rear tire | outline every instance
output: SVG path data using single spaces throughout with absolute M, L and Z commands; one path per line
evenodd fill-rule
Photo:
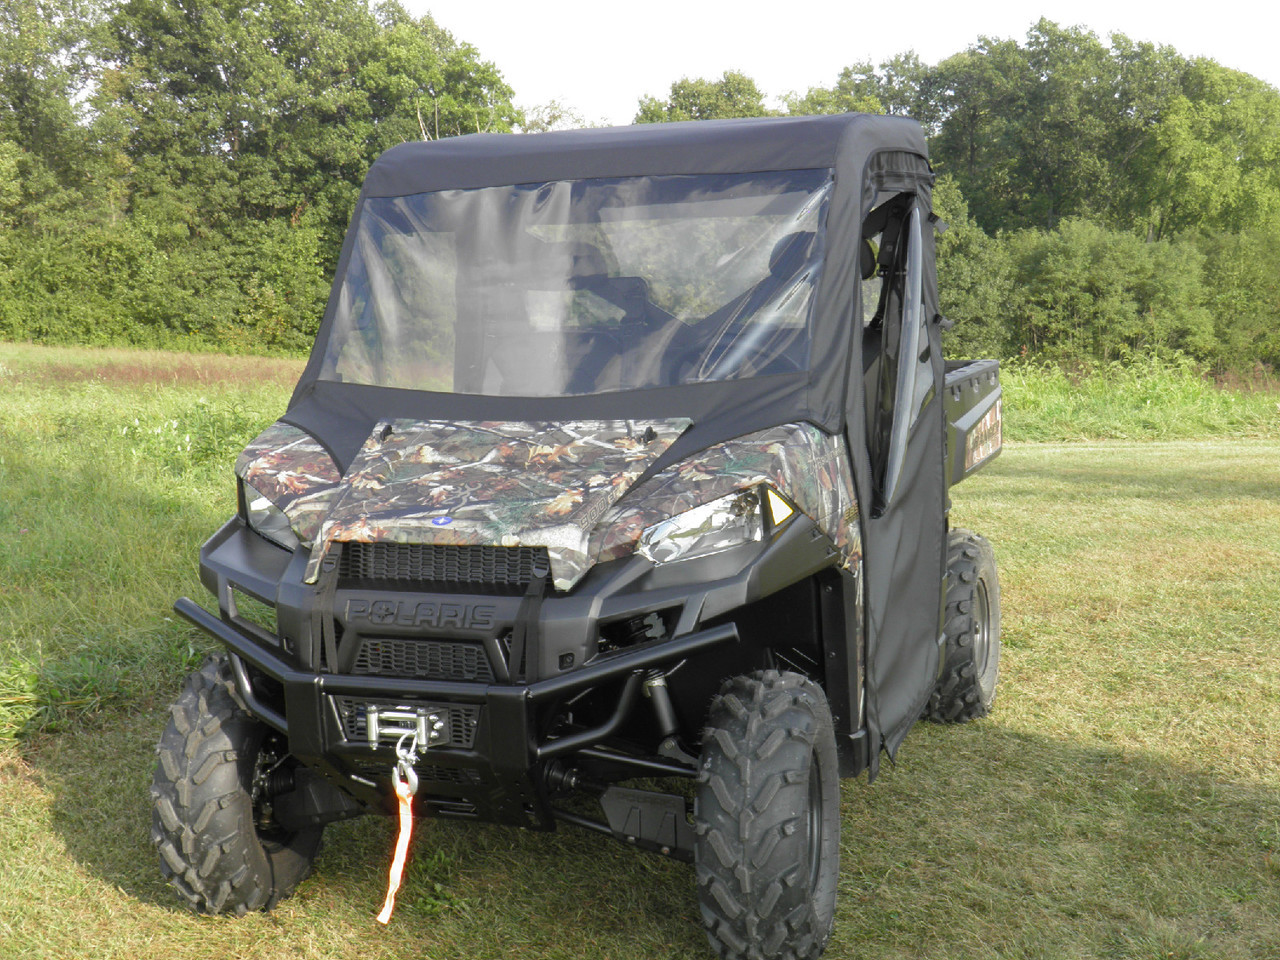
M 154 802 L 152 840 L 159 853 L 162 873 L 196 913 L 242 915 L 253 910 L 273 908 L 279 900 L 289 896 L 310 871 L 322 838 L 323 826 L 290 832 L 268 822 L 263 802 L 254 797 L 254 783 L 264 773 L 260 759 L 275 761 L 287 755 L 278 734 L 249 714 L 236 693 L 226 655 L 212 656 L 191 676 L 170 711 L 170 718 L 158 747 L 159 759 L 150 791 Z
M 945 661 L 939 681 L 925 709 L 925 717 L 933 722 L 948 723 L 966 722 L 989 714 L 996 695 L 1000 649 L 1000 592 L 993 549 L 985 538 L 966 530 L 955 530 L 950 533 L 948 545 L 948 578 L 945 618 Z
M 712 948 L 725 960 L 816 960 L 824 950 L 832 928 L 839 868 L 839 777 L 831 712 L 821 687 L 798 674 L 766 671 L 729 680 L 711 703 L 703 744 L 695 807 L 695 860 L 701 916 Z

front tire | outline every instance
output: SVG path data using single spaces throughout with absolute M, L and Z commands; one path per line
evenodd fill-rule
M 271 909 L 278 901 L 290 895 L 310 871 L 322 837 L 323 826 L 291 832 L 271 823 L 261 795 L 267 769 L 287 754 L 274 731 L 250 715 L 237 696 L 226 655 L 212 656 L 191 676 L 170 711 L 170 718 L 158 746 L 159 759 L 152 784 L 153 812 L 152 840 L 159 853 L 162 873 L 196 913 L 241 915 L 259 909 Z
M 705 731 L 695 805 L 695 862 L 701 915 L 712 948 L 726 960 L 814 960 L 822 954 L 832 929 L 839 868 L 839 778 L 833 724 L 826 697 L 818 685 L 795 673 L 766 671 L 730 679 L 712 701 Z
M 926 719 L 942 723 L 959 723 L 979 718 L 989 714 L 996 695 L 1000 649 L 1000 592 L 993 549 L 986 539 L 969 531 L 957 529 L 950 533 L 948 544 L 948 578 L 945 615 L 945 660 L 940 678 L 925 710 Z

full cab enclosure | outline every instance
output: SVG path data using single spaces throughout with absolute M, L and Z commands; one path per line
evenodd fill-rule
M 201 578 L 219 602 L 217 616 L 183 598 L 175 608 L 227 647 L 190 680 L 161 743 L 155 835 L 165 871 L 196 910 L 241 911 L 273 905 L 305 876 L 326 821 L 393 807 L 393 785 L 412 773 L 414 815 L 486 820 L 545 830 L 565 822 L 696 863 L 702 919 L 721 956 L 819 956 L 831 931 L 838 871 L 838 778 L 876 769 L 920 717 L 967 719 L 985 714 L 994 695 L 999 619 L 994 562 L 984 539 L 947 528 L 948 488 L 1000 451 L 1000 393 L 994 360 L 944 364 L 934 262 L 933 180 L 920 127 L 909 119 L 852 115 L 651 125 L 526 136 L 480 135 L 394 147 L 371 167 L 352 218 L 314 350 L 288 406 L 236 462 L 240 510 L 201 550 Z M 197 760 L 240 798 L 235 814 L 197 828 Z M 210 711 L 226 713 L 219 737 L 191 740 Z M 688 791 L 627 785 L 657 777 L 691 782 Z M 577 793 L 600 801 L 596 817 L 567 800 Z M 228 853 L 212 837 L 231 828 L 239 839 Z

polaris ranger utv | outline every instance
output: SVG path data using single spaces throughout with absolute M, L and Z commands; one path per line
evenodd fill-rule
M 184 597 L 175 610 L 227 647 L 187 681 L 158 747 L 153 836 L 165 874 L 196 911 L 237 913 L 271 907 L 307 875 L 326 823 L 366 812 L 478 820 L 548 831 L 566 823 L 693 863 L 706 935 L 721 957 L 818 957 L 831 932 L 838 875 L 840 778 L 875 771 L 921 716 L 949 722 L 983 716 L 994 698 L 999 647 L 999 593 L 992 551 L 981 537 L 948 528 L 949 487 L 998 454 L 1002 440 L 997 362 L 943 363 L 936 289 L 930 168 L 920 127 L 905 118 L 844 115 L 655 125 L 526 136 L 482 135 L 397 146 L 372 165 L 356 207 L 316 345 L 284 416 L 252 442 L 236 463 L 240 510 L 200 550 L 201 580 L 218 600 L 217 616 Z

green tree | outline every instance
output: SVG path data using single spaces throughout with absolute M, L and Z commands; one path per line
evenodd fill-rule
M 1085 217 L 1156 239 L 1195 227 L 1234 230 L 1268 221 L 1280 204 L 1280 92 L 1256 79 L 1205 60 L 1188 61 L 1172 49 L 1113 35 L 1108 48 L 1091 33 L 1041 20 L 1030 30 L 1025 43 L 987 39 L 938 65 L 924 85 L 941 119 L 930 149 L 939 169 L 954 173 L 978 220 L 987 230 L 1054 225 L 1062 217 Z
M 1010 40 L 981 39 L 977 46 L 938 65 L 936 84 L 940 129 L 931 146 L 938 168 L 954 174 L 973 207 L 976 220 L 988 230 L 1037 225 L 1051 228 L 1064 216 L 1096 215 L 1110 205 L 1108 190 L 1111 179 L 1106 150 L 1115 88 L 1108 51 L 1093 33 L 1077 28 L 1064 29 L 1042 18 L 1030 31 L 1025 46 Z
M 137 305 L 148 323 L 180 333 L 226 339 L 240 324 L 273 344 L 299 346 L 313 333 L 324 302 L 324 288 L 364 173 L 376 155 L 402 141 L 486 130 L 506 131 L 521 118 L 497 69 L 426 17 L 414 18 L 394 1 L 371 10 L 363 0 L 267 0 L 250 8 L 231 0 L 126 0 L 112 15 L 97 105 L 103 140 L 127 184 L 127 214 L 156 249 L 168 294 Z
M 1158 125 L 1165 119 L 1170 101 L 1179 93 L 1189 63 L 1171 47 L 1133 41 L 1120 33 L 1111 36 L 1111 59 L 1113 67 L 1114 107 L 1108 117 L 1108 132 L 1104 148 L 1111 174 L 1106 185 L 1108 203 L 1101 205 L 1110 212 L 1110 220 L 1114 225 L 1150 234 L 1152 240 L 1157 236 L 1148 229 L 1151 222 L 1148 178 L 1152 175 L 1152 147 Z
M 1181 91 L 1169 98 L 1146 146 L 1145 164 L 1136 182 L 1147 225 L 1155 237 L 1194 228 L 1236 231 L 1271 222 L 1280 211 L 1280 91 L 1247 74 L 1225 68 L 1209 60 L 1196 60 L 1181 74 Z
M 1025 230 L 1004 238 L 1012 264 L 1013 294 L 1010 312 L 1010 343 L 1017 352 L 1063 360 L 1126 360 L 1141 356 L 1170 357 L 1179 354 L 1203 360 L 1213 359 L 1217 346 L 1212 317 L 1205 304 L 1205 259 L 1194 244 L 1184 241 L 1147 242 L 1129 232 L 1113 230 L 1086 220 L 1066 219 L 1053 231 Z
M 1195 241 L 1210 268 L 1205 271 L 1205 297 L 1214 322 L 1216 349 L 1214 360 L 1218 369 L 1248 370 L 1259 365 L 1280 371 L 1280 216 L 1270 222 L 1248 228 L 1238 233 L 1200 232 Z
M 127 0 L 112 17 L 106 111 L 118 110 L 128 127 L 127 152 L 137 166 L 137 193 L 150 194 L 197 184 L 190 208 L 204 225 L 244 216 L 298 216 L 314 206 L 335 228 L 343 225 L 364 170 L 377 154 L 403 140 L 509 128 L 519 116 L 510 102 L 511 92 L 493 66 L 479 61 L 472 47 L 458 44 L 428 17 L 412 18 L 396 3 L 383 4 L 375 14 L 361 0 L 268 0 L 251 8 L 230 0 Z
M 89 46 L 93 7 L 79 0 L 7 0 L 0 8 L 0 151 L 16 155 L 15 177 L 21 193 L 22 219 L 34 227 L 44 213 L 75 208 L 80 201 L 79 188 L 85 183 L 92 160 L 92 143 L 79 105 L 91 81 Z
M 944 174 L 936 182 L 933 194 L 933 210 L 946 226 L 936 240 L 938 285 L 941 311 L 955 325 L 945 334 L 948 354 L 952 356 L 1006 356 L 1009 332 L 1006 324 L 1013 295 L 1010 263 L 1004 246 L 983 232 L 968 214 L 968 207 L 953 177 Z
M 764 96 L 753 79 L 740 72 L 726 71 L 719 80 L 695 79 L 684 78 L 672 83 L 669 96 L 665 101 L 646 96 L 641 99 L 635 121 L 637 123 L 765 116 L 774 113 L 764 106 Z
M 871 62 L 863 60 L 843 68 L 832 88 L 812 87 L 802 96 L 792 93 L 783 98 L 789 113 L 795 115 L 834 114 L 848 112 L 885 113 L 885 106 L 881 98 L 881 81 Z
M 519 126 L 522 133 L 539 133 L 560 130 L 578 129 L 608 125 L 606 121 L 594 122 L 588 121 L 581 112 L 559 99 L 553 99 L 545 103 L 528 108 L 523 111 L 524 118 Z
M 930 94 L 933 82 L 933 72 L 912 50 L 883 61 L 877 69 L 868 61 L 858 61 L 842 70 L 832 88 L 813 87 L 803 96 L 793 93 L 783 98 L 790 114 L 829 114 L 847 112 L 879 113 L 915 117 L 929 130 L 937 120 L 937 109 Z
M 90 0 L 9 0 L 0 11 L 0 223 L 8 228 L 0 239 L 0 336 L 88 342 L 195 343 L 300 349 L 314 333 L 343 232 L 364 173 L 376 154 L 404 140 L 511 128 L 521 117 L 499 72 L 427 17 L 414 18 L 394 1 L 371 8 L 365 0 L 268 0 L 249 6 L 227 0 L 124 0 L 100 9 Z

